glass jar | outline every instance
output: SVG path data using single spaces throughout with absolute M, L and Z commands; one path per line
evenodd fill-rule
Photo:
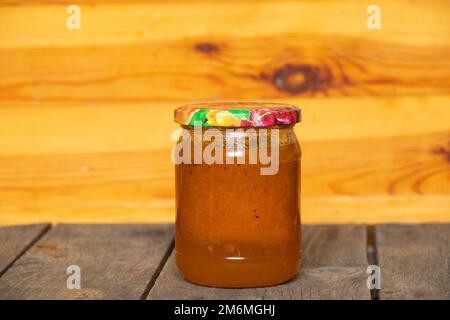
M 293 106 L 281 104 L 241 103 L 210 103 L 185 106 L 175 110 L 175 121 L 182 125 L 181 135 L 173 152 L 176 176 L 176 232 L 175 251 L 176 263 L 180 272 L 185 279 L 193 283 L 206 286 L 239 288 L 268 286 L 285 282 L 294 276 L 298 269 L 300 261 L 300 164 L 301 150 L 293 129 L 294 125 L 300 120 L 300 110 Z

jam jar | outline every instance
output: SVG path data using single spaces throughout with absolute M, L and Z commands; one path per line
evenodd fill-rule
M 300 109 L 291 105 L 272 103 L 227 102 L 223 103 L 206 103 L 184 106 L 175 110 L 174 117 L 176 122 L 181 125 L 179 138 L 172 152 L 172 157 L 175 164 L 176 190 L 176 225 L 175 252 L 176 264 L 182 276 L 191 283 L 207 286 L 237 288 L 270 286 L 286 282 L 295 275 L 299 267 L 301 253 L 300 230 L 300 166 L 301 150 L 293 128 L 300 119 Z

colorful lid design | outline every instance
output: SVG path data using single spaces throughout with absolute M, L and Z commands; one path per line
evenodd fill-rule
M 266 127 L 278 125 L 288 125 L 300 122 L 301 112 L 299 108 L 292 105 L 277 103 L 232 102 L 222 102 L 218 103 L 202 103 L 183 106 L 176 109 L 174 113 L 174 119 L 178 124 L 192 126 L 200 122 L 202 126 L 231 127 Z

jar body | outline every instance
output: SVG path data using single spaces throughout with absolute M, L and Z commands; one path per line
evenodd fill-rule
M 246 163 L 222 164 L 197 164 L 181 163 L 176 165 L 176 236 L 175 249 L 176 263 L 183 277 L 193 283 L 207 286 L 236 288 L 269 286 L 285 282 L 294 276 L 298 269 L 300 261 L 300 163 L 301 151 L 292 126 L 277 128 L 280 142 L 277 146 L 279 154 L 278 170 L 275 174 L 263 175 L 260 168 L 267 167 L 259 162 L 255 164 Z M 273 146 L 258 144 L 257 148 L 266 148 L 269 154 L 273 154 Z M 252 147 L 246 144 L 247 160 Z M 229 146 L 223 146 L 223 152 L 228 155 L 227 151 Z M 275 128 L 268 128 L 269 135 Z

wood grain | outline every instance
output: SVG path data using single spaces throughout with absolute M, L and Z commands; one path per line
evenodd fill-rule
M 154 150 L 171 148 L 174 144 L 170 139 L 171 134 L 178 126 L 173 121 L 173 110 L 178 106 L 193 100 L 175 103 L 128 103 L 112 104 L 67 102 L 63 103 L 42 101 L 24 102 L 0 101 L 0 154 L 23 154 L 92 153 L 96 152 Z M 450 130 L 448 122 L 450 115 L 450 94 L 431 96 L 377 97 L 331 98 L 303 98 L 283 99 L 279 101 L 296 105 L 302 108 L 302 122 L 295 127 L 298 138 L 302 144 L 308 141 L 377 138 L 392 138 L 402 136 L 415 136 Z
M 50 224 L 40 224 L 38 225 L 14 226 L 0 228 L 0 277 L 12 264 L 19 257 L 38 239 L 50 228 Z
M 326 141 L 312 141 L 303 144 L 302 201 L 302 216 L 305 222 L 372 222 L 395 221 L 448 221 L 450 217 L 448 204 L 449 198 L 449 174 L 448 149 L 449 133 L 442 132 L 423 136 L 393 138 Z M 173 166 L 169 160 L 170 154 L 168 150 L 101 153 L 29 155 L 0 155 L 0 221 L 4 224 L 30 220 L 35 221 L 108 222 L 166 222 L 174 220 L 174 185 Z
M 306 142 L 302 144 L 303 150 L 302 164 L 303 192 L 304 196 L 333 195 L 404 195 L 425 194 L 448 195 L 450 163 L 448 157 L 450 153 L 450 132 L 437 132 L 432 134 L 392 138 L 370 139 L 353 139 Z M 141 200 L 150 199 L 143 194 L 171 198 L 173 191 L 173 164 L 170 159 L 170 149 L 118 152 L 20 155 L 0 155 L 0 188 L 6 192 L 11 192 L 32 190 L 48 192 L 55 188 L 77 188 L 81 193 L 84 188 L 97 187 L 100 196 L 102 187 L 130 184 L 145 184 Z M 124 195 L 132 191 L 123 190 Z
M 295 128 L 303 147 L 303 217 L 306 222 L 374 222 L 403 221 L 408 222 L 449 221 L 449 172 L 450 62 L 450 7 L 446 1 L 377 1 L 382 13 L 382 30 L 367 30 L 367 3 L 351 0 L 337 2 L 248 0 L 242 1 L 150 1 L 112 0 L 80 1 L 82 29 L 73 31 L 66 29 L 66 2 L 61 0 L 7 0 L 0 3 L 0 225 L 44 221 L 63 222 L 173 222 L 173 170 L 169 161 L 170 135 L 175 126 L 172 121 L 172 110 L 179 105 L 195 101 L 216 100 L 273 100 L 295 104 L 303 107 L 303 123 Z
M 173 225 L 58 225 L 21 258 L 0 279 L 0 299 L 139 299 L 144 292 L 171 245 L 173 237 Z M 71 265 L 78 265 L 81 270 L 81 290 L 69 290 L 66 286 L 67 277 L 66 268 Z
M 450 84 L 448 56 L 450 52 L 449 6 L 439 3 L 398 1 L 395 5 L 385 0 L 377 3 L 383 10 L 383 28 L 377 32 L 366 28 L 366 6 L 354 0 L 341 3 L 316 3 L 309 1 L 252 1 L 224 3 L 199 1 L 159 2 L 146 3 L 142 2 L 103 3 L 93 6 L 81 4 L 83 23 L 82 30 L 70 31 L 65 26 L 65 4 L 58 3 L 27 6 L 25 2 L 0 6 L 0 89 L 0 99 L 16 101 L 40 101 L 119 102 L 126 103 L 137 101 L 154 102 L 193 99 L 277 99 L 295 96 L 366 96 L 449 93 Z
M 450 224 L 439 224 L 437 225 L 384 225 L 376 226 L 376 241 L 381 271 L 381 283 L 380 298 L 385 300 L 392 299 L 450 299 Z
M 14 101 L 42 100 L 60 102 L 68 101 L 114 103 L 178 101 L 191 97 L 197 99 L 280 99 L 295 96 L 328 96 L 332 97 L 353 96 L 389 96 L 405 94 L 431 94 L 448 93 L 450 88 L 450 64 L 447 58 L 450 53 L 450 47 L 432 49 L 425 47 L 398 45 L 354 39 L 348 39 L 335 36 L 300 35 L 296 37 L 235 40 L 223 40 L 219 43 L 203 43 L 202 39 L 189 41 L 166 42 L 112 47 L 41 48 L 0 50 L 0 99 Z M 271 43 L 271 50 L 266 50 L 267 43 Z
M 309 226 L 303 226 L 303 264 L 298 275 L 290 281 L 284 284 L 272 287 L 251 289 L 233 289 L 207 288 L 191 284 L 182 279 L 176 268 L 173 253 L 164 267 L 150 292 L 148 299 L 299 299 L 303 300 L 314 299 L 370 299 L 370 293 L 366 286 L 366 231 L 364 226 Z
M 73 32 L 66 28 L 65 21 L 68 16 L 65 12 L 68 3 L 63 0 L 2 0 L 1 11 L 2 15 L 0 33 L 1 47 L 31 47 L 121 44 L 166 41 L 199 37 L 206 39 L 217 39 L 230 37 L 249 38 L 271 35 L 309 33 L 313 34 L 344 35 L 385 41 L 389 43 L 416 43 L 420 45 L 449 45 L 448 3 L 444 0 L 419 0 L 413 1 L 401 0 L 394 2 L 387 0 L 378 0 L 377 5 L 382 9 L 382 29 L 374 31 L 367 29 L 366 24 L 368 3 L 364 3 L 358 0 L 348 0 L 337 2 L 251 0 L 239 1 L 213 2 L 206 0 L 186 1 L 175 1 L 95 0 L 94 5 L 92 1 L 86 0 L 76 1 L 80 6 L 83 17 L 81 30 Z

